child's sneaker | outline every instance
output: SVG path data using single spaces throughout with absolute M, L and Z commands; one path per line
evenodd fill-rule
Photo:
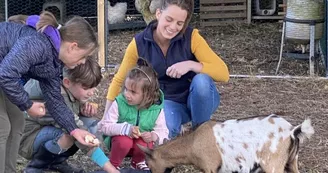
M 145 161 L 144 161 L 137 163 L 133 163 L 131 164 L 131 168 L 138 170 L 143 170 L 147 171 L 150 170 L 148 166 Z

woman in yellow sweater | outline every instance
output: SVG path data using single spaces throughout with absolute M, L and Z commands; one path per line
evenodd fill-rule
M 146 59 L 149 64 L 151 64 L 157 73 L 160 86 L 165 96 L 164 105 L 164 109 L 167 126 L 169 130 L 169 137 L 175 137 L 180 133 L 181 125 L 190 121 L 192 122 L 193 128 L 210 119 L 211 116 L 218 107 L 220 102 L 220 97 L 216 87 L 214 81 L 228 82 L 229 78 L 229 74 L 227 66 L 222 60 L 209 46 L 204 39 L 199 33 L 198 30 L 188 27 L 193 11 L 193 0 L 164 0 L 161 8 L 156 10 L 156 16 L 157 20 L 152 21 L 145 30 L 135 36 L 128 46 L 121 65 L 110 86 L 108 92 L 105 113 L 108 109 L 119 92 L 127 72 L 137 64 L 139 57 Z

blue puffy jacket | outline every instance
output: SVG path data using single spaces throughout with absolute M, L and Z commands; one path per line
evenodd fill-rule
M 30 78 L 36 79 L 40 82 L 40 86 L 45 98 L 47 109 L 59 125 L 66 129 L 69 133 L 77 127 L 75 123 L 73 114 L 69 108 L 67 107 L 61 94 L 60 85 L 61 87 L 61 78 L 63 63 L 58 58 L 58 51 L 55 49 L 51 39 L 42 33 L 38 32 L 33 28 L 29 26 L 13 23 L 2 22 L 0 25 L 0 87 L 7 96 L 9 100 L 20 108 L 23 112 L 32 106 L 32 102 L 29 98 L 28 94 L 24 90 L 21 80 L 22 78 L 26 81 Z

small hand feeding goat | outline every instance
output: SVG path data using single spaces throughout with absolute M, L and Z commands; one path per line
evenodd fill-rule
M 229 120 L 222 122 L 208 121 L 201 125 L 193 132 L 185 136 L 181 136 L 158 147 L 152 150 L 141 146 L 139 146 L 146 154 L 146 160 L 148 165 L 151 169 L 152 173 L 157 173 L 170 172 L 173 168 L 179 164 L 192 164 L 199 168 L 206 173 L 215 173 L 213 172 L 226 173 L 236 172 L 241 173 L 258 173 L 262 172 L 271 173 L 284 173 L 284 171 L 295 173 L 299 173 L 298 166 L 298 161 L 299 143 L 302 143 L 304 138 L 309 138 L 315 132 L 309 119 L 305 120 L 302 124 L 294 127 L 286 120 L 274 114 L 268 116 L 234 120 Z

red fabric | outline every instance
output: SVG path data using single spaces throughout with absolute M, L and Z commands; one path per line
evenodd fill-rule
M 113 165 L 115 167 L 119 167 L 121 163 L 126 156 L 131 156 L 132 158 L 131 162 L 135 164 L 141 162 L 145 160 L 145 155 L 143 151 L 139 149 L 139 147 L 135 144 L 138 144 L 149 148 L 153 148 L 153 142 L 148 143 L 148 146 L 147 144 L 142 138 L 134 139 L 131 138 L 127 136 L 113 136 L 111 142 L 112 142 L 111 147 L 110 161 Z

